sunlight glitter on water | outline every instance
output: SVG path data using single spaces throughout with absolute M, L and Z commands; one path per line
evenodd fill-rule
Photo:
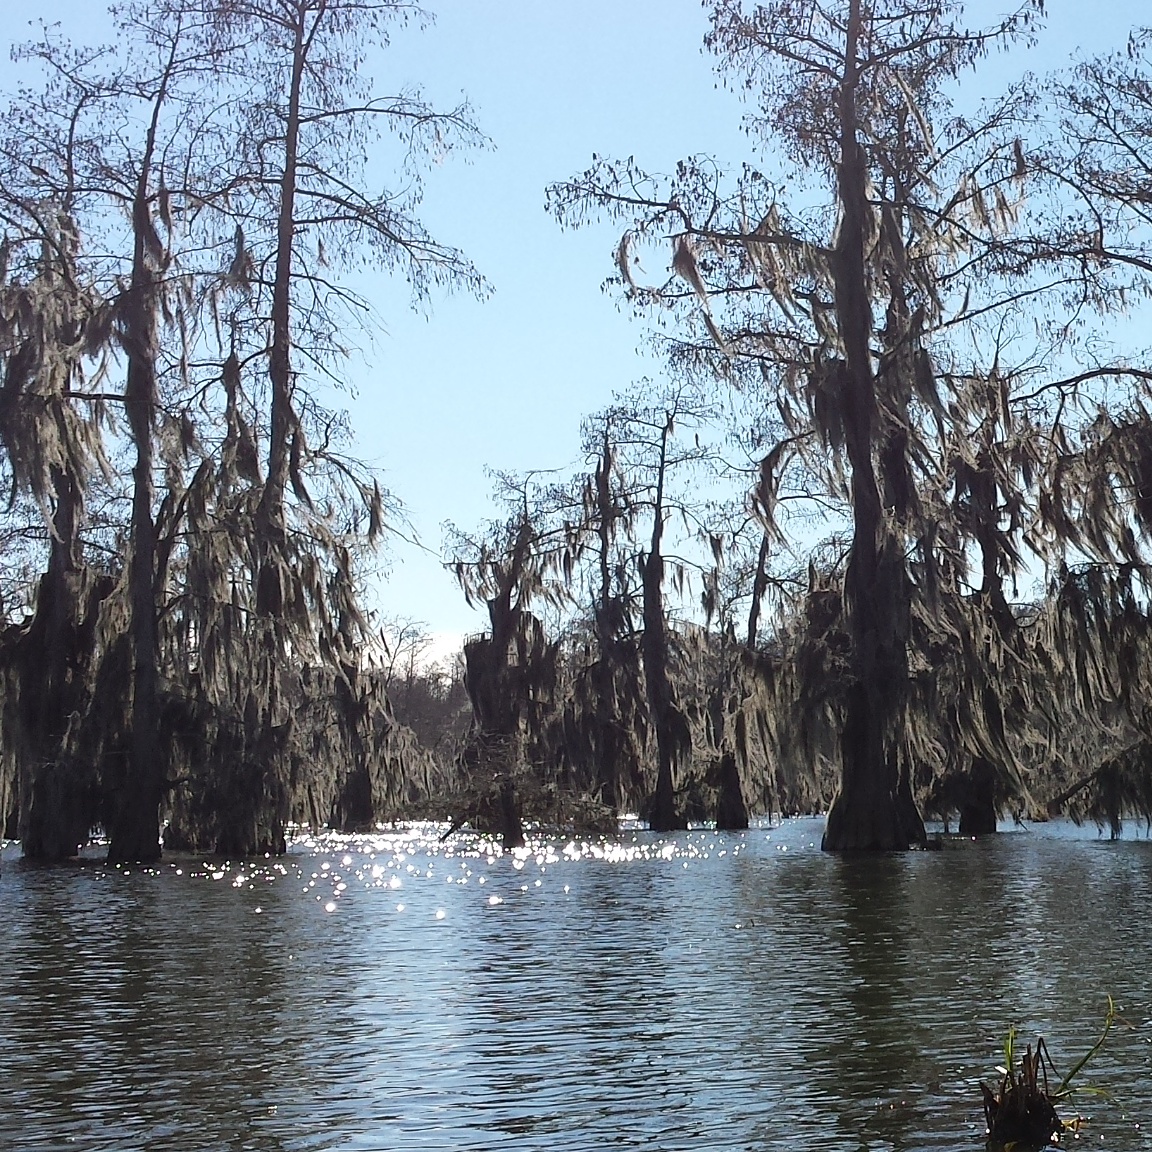
M 513 894 L 523 900 L 536 893 L 566 897 L 572 892 L 571 871 L 589 865 L 619 867 L 652 864 L 685 868 L 714 859 L 737 859 L 750 842 L 746 838 L 770 835 L 766 826 L 739 836 L 722 836 L 709 829 L 697 829 L 665 839 L 638 828 L 626 828 L 618 837 L 554 838 L 532 833 L 524 846 L 505 852 L 493 837 L 463 831 L 444 841 L 447 824 L 423 823 L 378 830 L 373 834 L 300 833 L 291 841 L 285 858 L 222 863 L 205 861 L 186 869 L 190 878 L 225 882 L 236 891 L 254 892 L 284 879 L 295 879 L 298 894 L 311 898 L 320 910 L 330 913 L 357 891 L 395 893 L 411 884 L 417 906 L 425 904 L 424 888 L 431 883 L 464 891 L 496 883 L 499 895 L 494 899 L 477 890 L 476 901 L 487 909 L 499 909 Z M 515 874 L 524 881 L 508 889 L 506 879 Z M 170 875 L 183 875 L 184 869 L 169 861 Z M 414 902 L 410 900 L 394 906 L 398 912 Z
M 433 867 L 435 860 L 466 859 L 472 861 L 483 860 L 489 867 L 507 858 L 519 869 L 532 862 L 539 868 L 565 860 L 595 859 L 624 864 L 641 860 L 706 858 L 721 845 L 712 829 L 692 830 L 669 840 L 636 828 L 625 828 L 619 836 L 561 840 L 529 832 L 527 844 L 504 853 L 496 838 L 461 830 L 449 842 L 441 839 L 451 826 L 445 823 L 419 822 L 369 834 L 302 833 L 293 840 L 289 852 L 341 858 L 341 866 L 350 868 L 353 856 L 388 857 L 390 866 L 414 873 Z M 724 852 L 740 853 L 742 845 L 724 843 Z M 753 829 L 749 834 L 763 834 L 763 829 Z
M 1085 1141 L 1120 1152 L 1149 1152 L 1148 1037 L 1152 1032 L 1146 965 L 1152 858 L 1145 845 L 1071 844 L 1017 836 L 865 862 L 821 855 L 818 820 L 728 834 L 698 828 L 666 838 L 631 828 L 614 838 L 537 836 L 508 854 L 493 839 L 463 832 L 442 843 L 443 824 L 380 830 L 370 836 L 299 836 L 281 860 L 220 861 L 183 855 L 150 870 L 115 870 L 93 860 L 75 869 L 6 868 L 0 884 L 10 928 L 0 939 L 0 1000 L 7 1036 L 0 1147 L 46 1152 L 76 1145 L 92 1152 L 334 1151 L 585 1152 L 589 1149 L 856 1152 L 859 1148 L 968 1152 L 979 1143 L 979 1078 L 994 1068 L 1007 1020 L 1044 1033 L 1056 1053 L 1081 1055 L 1103 990 L 1113 991 L 1135 1025 L 1119 1030 L 1102 1066 L 1141 1129 L 1125 1128 L 1103 1104 Z M 140 1093 L 139 1052 L 149 1052 L 148 1092 Z

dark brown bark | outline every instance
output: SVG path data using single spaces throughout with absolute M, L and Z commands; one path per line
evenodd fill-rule
M 311 32 L 305 29 L 305 10 L 300 6 L 294 10 L 294 38 L 284 142 L 284 167 L 279 180 L 279 197 L 272 305 L 272 335 L 268 366 L 271 389 L 270 433 L 268 471 L 260 507 L 261 528 L 274 534 L 283 532 L 283 503 L 288 481 L 290 456 L 290 441 L 296 421 L 293 405 L 293 377 L 291 363 L 291 293 L 294 269 L 295 204 L 300 126 L 300 101 L 309 49 L 323 16 L 322 11 L 317 14 Z
M 154 577 L 155 527 L 152 514 L 154 449 L 155 385 L 153 357 L 155 320 L 146 278 L 132 286 L 127 312 L 128 341 L 127 413 L 136 452 L 133 480 L 130 569 L 130 632 L 133 657 L 131 723 L 128 771 L 112 832 L 108 860 L 149 862 L 160 857 L 159 816 L 163 776 L 158 738 L 158 660 Z
M 299 424 L 294 405 L 296 383 L 293 362 L 292 294 L 297 273 L 294 246 L 297 207 L 302 96 L 312 45 L 326 17 L 326 5 L 294 0 L 270 15 L 258 15 L 256 27 L 266 20 L 290 31 L 292 42 L 283 137 L 283 166 L 276 178 L 276 238 L 272 266 L 271 328 L 268 349 L 269 413 L 267 471 L 254 519 L 254 595 L 257 623 L 272 654 L 256 687 L 260 699 L 255 718 L 249 722 L 250 739 L 258 747 L 271 747 L 290 720 L 275 670 L 280 663 L 291 659 L 284 620 L 286 604 L 295 599 L 291 585 L 293 560 L 289 547 L 285 501 L 292 469 L 292 446 Z M 251 780 L 253 808 L 263 810 L 260 820 L 243 824 L 245 829 L 268 826 L 272 832 L 254 833 L 262 839 L 277 839 L 283 834 L 279 813 L 287 786 L 282 763 L 270 762 Z M 359 826 L 368 821 L 362 800 L 348 796 L 349 811 L 342 818 Z M 254 839 L 244 845 L 242 838 L 237 845 L 249 853 L 260 848 Z
M 111 862 L 152 862 L 160 857 L 160 812 L 164 775 L 159 738 L 159 684 L 155 573 L 156 533 L 153 511 L 154 492 L 155 430 L 158 403 L 156 367 L 158 344 L 157 314 L 161 287 L 157 236 L 153 222 L 150 193 L 159 122 L 175 61 L 175 42 L 153 106 L 133 199 L 133 258 L 130 278 L 121 307 L 122 346 L 127 364 L 125 406 L 136 457 L 134 466 L 129 569 L 129 600 L 132 661 L 132 704 L 127 770 L 114 811 L 108 857 Z
M 599 594 L 595 612 L 598 658 L 593 670 L 596 689 L 596 756 L 595 775 L 597 798 L 615 812 L 619 801 L 621 748 L 622 744 L 616 682 L 616 667 L 619 649 L 613 592 L 611 557 L 618 510 L 612 496 L 611 484 L 613 455 L 609 428 L 606 421 L 603 437 L 601 457 L 595 473 L 595 482 L 598 542 Z
M 687 818 L 677 809 L 675 793 L 676 772 L 685 749 L 685 740 L 690 741 L 685 720 L 676 706 L 674 693 L 668 677 L 668 649 L 667 626 L 663 601 L 664 562 L 662 551 L 664 520 L 663 499 L 668 443 L 672 430 L 672 419 L 669 415 L 662 429 L 650 549 L 643 566 L 643 628 L 641 650 L 650 718 L 654 729 L 657 754 L 657 782 L 648 810 L 648 822 L 652 830 L 660 832 L 687 829 Z
M 852 682 L 848 692 L 841 743 L 842 784 L 829 813 L 823 844 L 824 850 L 904 850 L 925 836 L 918 815 L 913 823 L 906 798 L 902 799 L 901 769 L 897 752 L 907 685 L 908 588 L 902 549 L 885 517 L 873 458 L 878 438 L 876 384 L 871 351 L 873 317 L 866 276 L 865 247 L 870 207 L 867 191 L 866 155 L 858 138 L 856 102 L 859 73 L 857 53 L 861 26 L 861 0 L 851 0 L 846 35 L 844 70 L 839 97 L 840 155 L 838 186 L 841 220 L 832 262 L 835 306 L 844 352 L 842 379 L 846 446 L 852 473 L 853 536 L 845 582 L 845 599 L 852 642 Z
M 997 810 L 995 794 L 996 773 L 994 765 L 982 757 L 976 757 L 963 783 L 963 800 L 960 812 L 959 830 L 962 835 L 989 835 L 997 832 Z
M 40 582 L 33 622 L 20 639 L 20 697 L 27 743 L 20 765 L 20 804 L 18 832 L 25 858 L 52 861 L 75 856 L 94 822 L 90 797 L 84 794 L 92 788 L 93 766 L 79 763 L 72 756 L 66 740 L 72 713 L 80 709 L 90 645 L 83 644 L 83 575 L 76 544 L 83 498 L 76 477 L 55 466 L 52 471 L 55 500 L 48 566 Z
M 749 817 L 743 794 L 735 756 L 732 752 L 727 751 L 722 754 L 718 767 L 718 794 L 716 814 L 716 826 L 718 830 L 740 830 L 747 829 L 749 825 Z
M 513 780 L 506 774 L 500 784 L 500 826 L 502 847 L 506 850 L 522 846 L 525 840 L 520 808 Z
M 755 649 L 757 641 L 762 602 L 768 583 L 768 561 L 770 553 L 768 537 L 766 533 L 761 540 L 757 558 L 748 623 L 747 643 L 748 649 Z

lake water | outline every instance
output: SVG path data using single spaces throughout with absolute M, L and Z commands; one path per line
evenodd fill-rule
M 740 1150 L 981 1149 L 984 1128 L 978 1081 L 993 1076 L 1008 1023 L 1044 1036 L 1061 1073 L 1096 1039 L 1111 992 L 1122 1018 L 1084 1080 L 1107 1093 L 1077 1102 L 1089 1121 L 1076 1141 L 1107 1150 L 1152 1149 L 1152 843 L 1054 823 L 978 841 L 948 841 L 943 852 L 848 860 L 819 852 L 820 820 L 797 820 L 740 834 L 624 832 L 616 841 L 546 841 L 507 856 L 484 840 L 460 835 L 441 845 L 430 826 L 378 835 L 301 840 L 285 858 L 237 863 L 182 857 L 150 870 L 108 868 L 95 860 L 49 870 L 22 864 L 7 845 L 0 887 L 0 1149 L 16 1152 L 311 1152 L 315 1150 Z

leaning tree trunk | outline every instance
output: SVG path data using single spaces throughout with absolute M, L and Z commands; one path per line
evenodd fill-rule
M 878 424 L 875 377 L 871 358 L 872 312 L 865 267 L 869 212 L 865 153 L 859 141 L 856 102 L 858 77 L 857 49 L 861 26 L 861 0 L 851 0 L 846 36 L 845 67 L 839 101 L 841 160 L 838 179 L 841 221 L 832 261 L 836 313 L 844 350 L 842 377 L 847 452 L 852 471 L 853 537 L 845 583 L 845 599 L 852 645 L 851 675 L 841 740 L 842 784 L 829 812 L 823 843 L 824 850 L 904 850 L 924 837 L 923 826 L 900 768 L 898 751 L 903 731 L 907 678 L 908 586 L 903 551 L 884 515 L 873 458 Z

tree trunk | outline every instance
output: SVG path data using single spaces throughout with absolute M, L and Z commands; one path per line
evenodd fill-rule
M 747 647 L 754 651 L 757 643 L 762 600 L 767 588 L 768 578 L 769 540 L 766 532 L 759 546 L 752 593 L 752 600 L 749 611 L 747 639 Z
M 595 716 L 595 735 L 596 763 L 594 767 L 596 799 L 616 813 L 619 802 L 619 786 L 621 751 L 622 745 L 619 710 L 616 693 L 616 682 L 613 658 L 614 643 L 610 642 L 607 650 L 601 645 L 598 659 L 592 670 L 596 687 Z
M 652 796 L 648 812 L 648 822 L 651 830 L 657 832 L 684 830 L 688 827 L 687 817 L 677 809 L 675 793 L 675 768 L 678 758 L 676 751 L 676 738 L 671 724 L 666 721 L 657 725 L 656 734 L 658 769 L 656 788 Z
M 739 774 L 734 753 L 727 751 L 722 754 L 718 769 L 719 779 L 719 791 L 716 813 L 716 830 L 743 830 L 749 827 L 749 818 L 747 808 L 743 797 Z
M 666 464 L 667 442 L 671 432 L 671 417 L 665 423 L 662 435 L 650 552 L 643 565 L 643 627 L 641 649 L 650 716 L 655 732 L 657 751 L 657 779 L 648 814 L 649 827 L 654 831 L 662 832 L 687 829 L 687 818 L 675 809 L 675 773 L 684 749 L 685 723 L 674 702 L 673 690 L 668 678 L 668 654 L 667 629 L 662 596 L 664 565 L 662 550 L 663 513 L 663 490 Z
M 975 757 L 964 784 L 965 790 L 960 815 L 959 834 L 972 836 L 994 834 L 997 830 L 997 813 L 995 797 L 996 772 L 993 764 L 983 757 Z
M 903 727 L 907 681 L 908 589 L 902 549 L 884 515 L 873 457 L 877 436 L 877 406 L 871 347 L 873 320 L 865 267 L 865 249 L 870 209 L 867 191 L 866 155 L 858 139 L 856 100 L 858 78 L 857 49 L 861 26 L 861 0 L 851 0 L 845 46 L 845 70 L 840 92 L 841 159 L 838 180 L 841 220 L 832 262 L 835 305 L 845 357 L 841 375 L 847 451 L 852 472 L 853 537 L 845 583 L 845 600 L 852 645 L 852 673 L 841 740 L 842 784 L 829 813 L 822 846 L 826 850 L 902 850 L 925 838 L 922 822 L 909 811 L 910 788 L 904 797 L 898 751 Z
M 618 511 L 612 497 L 611 484 L 613 456 L 609 428 L 606 421 L 600 457 L 595 476 L 599 547 L 598 559 L 600 583 L 599 597 L 595 612 L 595 619 L 599 658 L 594 669 L 596 688 L 596 752 L 595 778 L 597 798 L 616 814 L 620 792 L 621 724 L 616 689 L 616 664 L 618 657 L 617 623 L 614 610 L 611 553 Z
M 153 492 L 153 445 L 155 406 L 155 377 L 150 351 L 154 347 L 155 323 L 151 300 L 138 291 L 130 309 L 133 337 L 128 357 L 127 404 L 129 423 L 136 448 L 136 462 L 133 471 L 132 538 L 129 576 L 130 630 L 133 667 L 129 767 L 112 832 L 108 857 L 110 862 L 150 862 L 160 858 L 160 808 L 163 775 L 158 734 L 158 655 L 154 577 L 155 529 L 152 510 Z
M 505 775 L 500 784 L 500 826 L 502 846 L 506 851 L 523 845 L 525 841 L 520 808 L 513 781 L 510 776 Z
M 77 763 L 66 743 L 71 714 L 78 709 L 84 682 L 84 665 L 90 653 L 79 650 L 82 603 L 82 574 L 76 546 L 83 497 L 75 477 L 54 466 L 52 475 L 55 504 L 47 570 L 40 581 L 33 624 L 21 638 L 20 695 L 27 741 L 21 760 L 20 808 L 18 826 L 24 857 L 46 862 L 73 857 L 87 839 L 92 819 L 85 793 L 91 790 L 94 765 Z
M 257 580 L 257 611 L 277 617 L 282 611 L 282 598 L 274 594 L 279 581 L 273 580 L 268 568 L 277 562 L 265 553 L 283 550 L 284 523 L 283 506 L 289 476 L 290 439 L 296 427 L 293 399 L 291 300 L 294 266 L 295 205 L 300 124 L 300 105 L 304 73 L 312 38 L 305 33 L 303 10 L 296 13 L 296 17 L 284 141 L 284 167 L 280 176 L 276 250 L 273 267 L 272 328 L 268 365 L 271 393 L 268 471 L 258 511 L 262 548 Z
M 507 569 L 501 573 L 497 594 L 487 602 L 492 636 L 465 643 L 465 687 L 472 705 L 474 721 L 473 768 L 494 775 L 494 790 L 482 799 L 483 811 L 465 814 L 461 820 L 476 816 L 493 824 L 500 834 L 504 848 L 519 847 L 524 841 L 520 801 L 515 788 L 515 775 L 522 758 L 522 711 L 526 686 L 524 677 L 533 675 L 531 669 L 512 663 L 512 647 L 532 618 L 512 601 L 531 551 L 533 527 L 526 514 L 520 525 Z
M 159 121 L 176 58 L 175 40 L 153 107 L 133 200 L 133 267 L 122 310 L 122 343 L 127 363 L 125 407 L 136 456 L 133 477 L 129 579 L 130 635 L 133 671 L 128 769 L 115 807 L 108 857 L 110 862 L 153 862 L 161 856 L 159 810 L 163 792 L 164 767 L 161 761 L 159 733 L 157 606 L 155 578 L 156 532 L 153 514 L 155 425 L 158 404 L 156 358 L 158 351 L 157 313 L 161 279 L 149 194 Z

